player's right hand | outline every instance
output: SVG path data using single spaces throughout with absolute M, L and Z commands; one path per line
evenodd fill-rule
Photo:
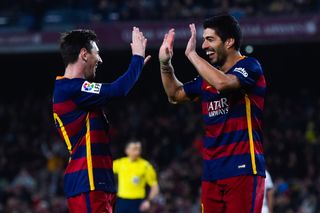
M 159 59 L 160 63 L 168 63 L 171 59 L 173 55 L 173 46 L 175 34 L 174 29 L 170 29 L 165 35 L 161 46 L 159 52 Z
M 144 36 L 142 32 L 140 31 L 138 27 L 133 27 L 132 34 L 132 40 L 131 47 L 133 56 L 134 55 L 139 55 L 143 57 L 145 57 L 145 52 L 147 41 L 147 40 Z
M 196 29 L 195 24 L 190 24 L 189 26 L 191 34 L 191 36 L 189 40 L 185 51 L 185 54 L 188 58 L 190 54 L 195 52 L 196 50 Z

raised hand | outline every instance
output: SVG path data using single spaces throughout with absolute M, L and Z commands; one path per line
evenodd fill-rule
M 189 40 L 185 51 L 185 55 L 188 57 L 190 53 L 195 52 L 196 50 L 196 29 L 195 24 L 190 24 L 189 26 L 191 34 L 191 36 Z
M 143 57 L 145 57 L 145 52 L 147 41 L 147 40 L 144 36 L 142 32 L 137 27 L 133 27 L 132 34 L 132 40 L 131 47 L 133 56 L 134 55 L 139 55 Z M 149 58 L 148 59 L 149 61 Z
M 159 52 L 159 59 L 160 63 L 168 63 L 171 59 L 173 55 L 173 47 L 175 34 L 174 29 L 170 29 L 165 35 L 161 46 Z

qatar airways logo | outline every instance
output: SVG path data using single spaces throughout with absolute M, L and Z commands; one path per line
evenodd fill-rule
M 229 106 L 227 102 L 227 98 L 221 98 L 221 99 L 216 101 L 212 101 L 208 103 L 208 115 L 209 117 L 213 117 L 221 115 L 224 115 L 228 113 L 229 111 Z

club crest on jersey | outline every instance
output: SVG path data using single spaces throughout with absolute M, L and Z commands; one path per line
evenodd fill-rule
M 132 179 L 133 184 L 138 185 L 140 182 L 140 178 L 138 176 L 134 176 Z
M 208 115 L 209 117 L 213 117 L 221 115 L 224 115 L 228 113 L 229 111 L 229 104 L 227 102 L 227 98 L 221 98 L 221 99 L 216 101 L 212 101 L 208 103 Z
M 238 72 L 244 76 L 244 77 L 248 77 L 248 74 L 246 70 L 244 69 L 246 68 L 238 67 L 234 69 L 234 72 Z
M 94 83 L 94 82 L 91 83 L 87 81 L 85 81 L 82 86 L 81 89 L 81 91 L 91 93 L 99 94 L 101 89 L 102 84 L 98 83 Z

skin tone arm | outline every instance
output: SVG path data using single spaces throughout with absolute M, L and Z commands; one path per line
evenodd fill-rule
M 273 213 L 274 196 L 274 188 L 270 188 L 272 189 L 267 190 L 267 197 L 269 213 Z
M 159 53 L 160 68 L 161 72 L 161 77 L 164 88 L 169 100 L 169 102 L 174 104 L 187 101 L 191 100 L 187 97 L 185 92 L 183 88 L 183 84 L 177 79 L 174 73 L 174 69 L 171 63 L 171 61 L 173 54 L 173 48 L 174 38 L 175 34 L 174 29 L 170 29 L 168 33 L 164 36 L 163 42 L 160 48 Z
M 159 192 L 159 188 L 158 184 L 154 184 L 156 185 L 153 185 L 150 189 L 149 195 L 148 195 L 147 199 L 142 202 L 140 206 L 140 211 L 148 211 L 150 209 L 151 205 L 151 201 L 153 201 L 156 196 L 157 196 Z
M 214 67 L 204 59 L 197 54 L 196 49 L 196 29 L 194 23 L 189 25 L 191 33 L 191 36 L 188 42 L 185 52 L 185 54 L 201 76 L 210 84 L 216 88 L 219 91 L 227 90 L 232 89 L 236 89 L 240 88 L 240 83 L 236 76 L 234 75 L 225 74 L 224 72 Z M 227 47 L 225 48 L 230 48 L 228 43 L 232 42 L 232 39 L 228 39 L 225 43 L 221 43 Z M 230 65 L 228 68 L 228 62 L 226 62 L 226 66 L 225 70 L 229 70 L 227 69 L 232 67 Z M 239 55 L 234 54 L 234 56 L 231 55 L 230 57 L 236 57 Z

